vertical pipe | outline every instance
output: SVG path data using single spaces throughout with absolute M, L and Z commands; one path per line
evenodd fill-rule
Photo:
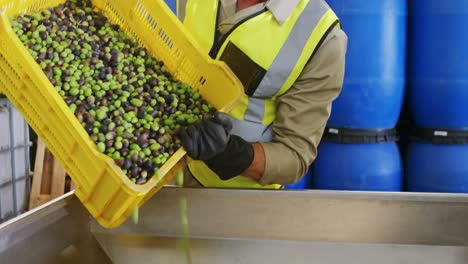
M 10 128 L 9 130 L 10 134 L 10 147 L 11 159 L 12 185 L 13 207 L 13 214 L 16 215 L 18 211 L 17 209 L 17 205 L 16 184 L 16 177 L 15 158 L 14 137 L 14 131 L 13 126 L 14 128 L 13 111 L 13 107 L 9 101 L 7 106 L 9 118 Z
M 6 105 L 4 104 L 4 100 L 3 100 L 0 95 L 0 114 L 7 111 Z M 1 197 L 0 198 L 0 223 L 2 220 L 3 216 L 2 212 Z M 6 149 L 7 151 L 9 150 L 7 149 Z
M 3 218 L 2 212 L 2 208 L 1 203 L 2 205 L 1 196 L 0 198 L 0 224 L 2 221 L 2 216 Z
M 30 165 L 31 167 L 30 160 L 30 144 L 29 131 L 29 127 L 26 121 L 23 121 L 24 125 L 24 148 L 25 154 L 24 152 L 25 158 L 25 182 L 24 199 L 22 207 L 23 210 L 26 210 L 26 205 L 29 204 L 30 188 L 31 187 L 30 180 L 30 174 L 31 170 Z

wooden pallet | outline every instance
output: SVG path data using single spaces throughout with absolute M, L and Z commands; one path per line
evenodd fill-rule
M 32 184 L 30 196 L 29 209 L 33 209 L 54 199 L 62 195 L 71 190 L 75 189 L 75 186 L 63 168 L 46 147 L 42 141 L 38 138 Z

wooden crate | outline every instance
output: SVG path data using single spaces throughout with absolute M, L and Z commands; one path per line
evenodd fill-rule
M 33 209 L 54 199 L 62 195 L 71 190 L 75 189 L 75 185 L 71 180 L 64 169 L 54 157 L 51 152 L 49 152 L 42 141 L 38 138 L 35 163 L 30 198 L 29 209 Z

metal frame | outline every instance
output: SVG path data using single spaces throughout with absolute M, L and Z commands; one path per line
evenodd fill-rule
M 30 150 L 31 144 L 29 136 L 29 125 L 23 119 L 24 139 L 25 144 L 15 145 L 14 138 L 14 129 L 15 121 L 13 117 L 13 110 L 14 106 L 5 98 L 0 98 L 0 113 L 5 111 L 8 115 L 9 129 L 9 145 L 0 149 L 0 154 L 3 153 L 10 152 L 11 180 L 2 185 L 2 187 L 6 186 L 7 184 L 11 184 L 12 188 L 12 195 L 13 211 L 11 217 L 15 217 L 25 212 L 27 207 L 19 208 L 17 197 L 17 188 L 16 183 L 21 180 L 25 179 L 25 196 L 24 207 L 28 204 L 29 199 L 29 195 L 31 187 L 31 179 L 32 177 L 30 159 Z M 15 150 L 19 149 L 24 149 L 25 169 L 24 175 L 16 178 L 16 169 Z M 0 224 L 2 221 L 1 217 L 2 215 L 2 206 L 0 200 Z
M 27 263 L 47 264 L 72 263 L 102 264 L 111 263 L 89 231 L 89 223 L 90 219 L 87 212 L 72 192 L 71 192 L 48 203 L 29 211 L 14 219 L 8 221 L 0 225 L 0 263 L 14 263 L 18 264 Z
M 119 228 L 110 230 L 102 228 L 92 219 L 72 192 L 6 223 L 0 225 L 0 263 L 14 259 L 16 263 L 149 263 L 184 263 L 183 256 L 176 246 L 181 237 L 179 208 L 181 199 L 187 199 L 191 250 L 194 263 L 307 263 L 340 263 L 363 264 L 378 263 L 465 264 L 468 256 L 468 231 L 465 227 L 468 222 L 468 194 L 376 193 L 319 191 L 282 191 L 187 189 L 166 187 L 140 209 L 140 222 L 136 225 L 130 220 Z
M 181 237 L 179 207 L 180 199 L 186 198 L 188 206 L 188 216 L 191 238 L 228 239 L 243 239 L 310 241 L 349 243 L 402 244 L 412 245 L 468 246 L 468 195 L 462 194 L 385 193 L 318 191 L 268 191 L 189 189 L 166 188 L 140 209 L 140 222 L 136 226 L 130 221 L 115 230 L 106 230 L 94 223 L 91 230 L 95 233 L 137 235 L 167 237 Z

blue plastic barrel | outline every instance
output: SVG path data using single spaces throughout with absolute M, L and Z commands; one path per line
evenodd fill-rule
M 410 61 L 409 72 L 411 108 L 416 124 L 423 127 L 435 128 L 458 129 L 468 128 L 468 109 L 466 105 L 468 101 L 468 35 L 465 28 L 468 23 L 468 0 L 463 0 L 409 0 L 410 26 L 409 42 L 410 46 Z
M 401 110 L 404 90 L 406 63 L 407 0 L 326 0 L 339 17 L 343 25 L 344 30 L 348 36 L 348 45 L 345 78 L 342 93 L 333 104 L 332 113 L 328 125 L 334 127 L 368 129 L 386 129 L 395 127 Z
M 174 13 L 175 14 L 177 14 L 177 0 L 165 0 L 165 2 Z
M 373 191 L 402 191 L 402 164 L 399 151 L 396 143 L 392 142 L 372 144 L 343 144 L 328 142 L 322 142 L 319 148 L 319 153 L 314 165 L 314 185 L 315 189 L 330 190 Z
M 420 127 L 413 127 L 411 135 L 411 143 L 408 150 L 406 164 L 406 190 L 414 192 L 435 192 L 458 193 L 468 193 L 468 131 L 454 130 L 429 129 Z
M 468 145 L 449 145 L 425 143 L 411 143 L 408 150 L 406 165 L 406 190 L 413 192 L 433 192 L 456 193 L 468 193 Z
M 301 180 L 296 183 L 287 185 L 284 186 L 285 191 L 286 190 L 302 190 L 311 189 L 311 183 L 312 179 L 311 177 L 312 167 L 310 167 L 308 171 L 301 179 Z

